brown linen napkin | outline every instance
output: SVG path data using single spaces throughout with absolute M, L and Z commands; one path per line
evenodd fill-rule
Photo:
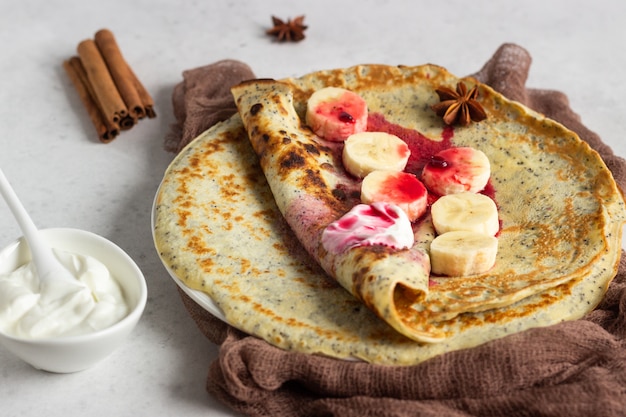
M 372 365 L 284 351 L 243 333 L 216 319 L 181 292 L 182 301 L 203 334 L 220 347 L 219 356 L 211 365 L 207 381 L 207 391 L 235 410 L 251 416 L 438 416 L 626 416 L 626 259 L 621 260 L 618 274 L 600 305 L 583 319 L 528 331 L 490 342 L 474 348 L 447 353 L 415 366 L 399 367 Z M 622 189 L 626 189 L 625 161 L 613 153 L 596 134 L 588 130 L 572 110 L 565 95 L 555 91 L 527 89 L 525 85 L 531 61 L 529 53 L 518 45 L 504 44 L 475 76 L 510 98 L 520 101 L 569 127 L 601 154 Z M 179 118 L 183 131 L 196 133 L 189 136 L 172 135 L 185 143 L 212 123 L 235 112 L 228 86 L 250 77 L 248 66 L 233 60 L 203 67 L 194 83 L 199 88 L 174 91 L 174 106 L 177 113 L 185 103 L 221 103 L 223 107 L 212 104 L 203 110 L 200 105 L 194 110 L 195 118 Z M 197 98 L 192 95 L 199 91 L 216 92 L 214 96 Z M 184 86 L 195 70 L 184 72 Z
M 232 86 L 244 80 L 254 78 L 252 70 L 246 65 L 238 61 L 230 60 L 223 60 L 212 64 L 189 70 L 183 71 L 183 81 L 174 87 L 173 96 L 173 107 L 176 124 L 172 125 L 172 130 L 166 138 L 165 147 L 169 151 L 178 152 L 192 140 L 217 122 L 225 120 L 235 113 L 237 109 L 230 92 Z

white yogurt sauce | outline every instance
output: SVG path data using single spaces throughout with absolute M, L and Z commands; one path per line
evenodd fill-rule
M 323 231 L 321 239 L 324 248 L 331 253 L 338 254 L 352 247 L 367 245 L 383 245 L 398 249 L 403 249 L 412 247 L 414 243 L 414 235 L 410 221 L 406 213 L 398 205 L 382 202 L 376 202 L 371 204 L 358 204 L 342 217 L 332 223 Z
M 55 250 L 55 255 L 77 280 L 77 286 L 63 282 L 40 283 L 34 264 L 29 263 L 8 274 L 0 275 L 0 331 L 8 335 L 26 338 L 42 338 L 79 335 L 93 332 L 111 326 L 127 315 L 129 310 L 120 286 L 110 273 L 106 266 L 93 257 Z

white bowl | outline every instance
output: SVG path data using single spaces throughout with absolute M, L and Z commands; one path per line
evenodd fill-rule
M 121 345 L 137 324 L 144 310 L 147 299 L 147 287 L 143 274 L 133 260 L 119 247 L 105 238 L 83 230 L 64 228 L 41 229 L 41 235 L 51 247 L 65 251 L 94 257 L 107 266 L 122 288 L 126 301 L 129 305 L 129 314 L 120 321 L 108 328 L 89 334 L 66 337 L 39 339 L 30 339 L 11 336 L 0 332 L 0 343 L 17 356 L 37 369 L 58 373 L 69 373 L 84 370 L 105 358 Z M 0 252 L 0 274 L 9 273 L 31 260 L 30 248 L 21 237 Z

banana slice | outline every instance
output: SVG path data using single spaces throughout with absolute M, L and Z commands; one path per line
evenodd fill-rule
M 430 249 L 431 272 L 438 275 L 455 276 L 464 276 L 484 273 L 493 267 L 495 263 L 498 247 L 498 238 L 480 233 L 465 231 L 454 231 L 442 234 L 438 236 L 431 242 Z
M 490 177 L 490 165 L 488 157 L 481 151 L 470 147 L 458 147 L 444 150 L 433 156 L 423 169 L 422 174 L 422 180 L 428 189 L 432 192 L 441 196 L 451 194 L 467 191 L 476 193 L 484 189 L 487 184 Z
M 491 236 L 496 235 L 500 228 L 497 207 L 494 201 L 490 198 L 482 194 L 477 194 L 469 192 L 461 192 L 463 193 L 452 194 L 441 197 L 431 205 L 431 215 L 433 224 L 437 233 L 442 234 L 453 231 L 467 231 L 485 234 Z
M 401 172 L 376 170 L 369 173 L 363 180 L 361 186 L 361 202 L 368 204 L 379 202 L 385 202 L 394 204 L 402 209 L 407 215 L 410 221 L 414 222 L 427 211 L 428 193 L 424 185 L 412 174 Z
M 362 132 L 366 130 L 368 113 L 367 104 L 363 98 L 357 94 L 345 89 L 334 87 L 327 87 L 316 91 L 310 97 L 307 102 L 307 109 L 305 119 L 307 124 L 313 131 L 317 135 L 327 140 L 334 141 L 343 141 L 352 134 Z
M 398 137 L 394 135 L 382 132 L 364 132 L 351 135 L 345 142 L 342 157 L 345 169 L 351 174 L 357 177 L 362 178 L 373 171 L 377 170 L 398 171 L 402 171 L 405 167 L 411 154 L 407 144 Z

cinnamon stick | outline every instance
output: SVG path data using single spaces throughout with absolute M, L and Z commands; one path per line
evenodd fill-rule
M 77 50 L 82 64 L 85 69 L 89 82 L 95 94 L 95 99 L 105 118 L 109 121 L 119 124 L 121 129 L 123 125 L 123 120 L 128 116 L 128 110 L 110 74 L 107 66 L 95 42 L 90 38 L 79 43 Z
M 139 119 L 145 117 L 144 107 L 141 98 L 135 85 L 134 78 L 129 66 L 124 58 L 113 34 L 109 29 L 102 29 L 95 33 L 95 43 L 100 51 L 105 62 L 123 100 L 126 106 L 133 117 Z
M 148 118 L 156 118 L 156 113 L 154 109 L 154 103 L 152 98 L 144 86 L 140 81 L 132 69 L 129 66 L 130 75 L 133 81 L 133 83 L 141 99 L 142 104 L 144 108 L 145 114 Z
M 114 123 L 110 123 L 104 118 L 100 109 L 94 98 L 94 93 L 90 85 L 85 71 L 79 58 L 75 56 L 63 62 L 63 66 L 68 76 L 72 82 L 95 128 L 101 142 L 107 143 L 113 140 L 119 133 L 119 126 Z
M 77 47 L 78 56 L 64 61 L 63 66 L 75 87 L 89 115 L 101 141 L 106 142 L 113 140 L 123 130 L 128 130 L 144 117 L 156 117 L 152 98 L 124 58 L 112 32 L 107 29 L 102 29 L 95 33 L 94 39 L 86 39 L 79 43 Z

